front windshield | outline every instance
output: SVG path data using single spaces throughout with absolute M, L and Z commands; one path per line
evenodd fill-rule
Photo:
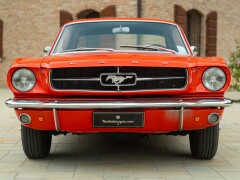
M 132 50 L 136 51 L 140 50 L 151 51 L 155 50 L 160 51 L 172 50 L 174 52 L 181 54 L 189 54 L 186 47 L 177 27 L 177 26 L 165 23 L 152 22 L 136 21 L 100 21 L 98 22 L 92 22 L 76 23 L 68 25 L 65 27 L 52 54 L 57 53 L 69 52 L 79 50 L 84 50 L 89 51 L 102 49 L 125 50 Z M 144 46 L 150 47 L 151 48 L 141 48 Z M 152 50 L 151 47 L 154 47 Z

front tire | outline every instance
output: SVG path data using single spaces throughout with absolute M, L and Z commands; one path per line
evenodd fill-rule
M 189 136 L 191 153 L 195 158 L 202 159 L 212 159 L 215 155 L 217 151 L 218 146 L 219 134 L 219 124 L 204 129 L 198 130 L 194 130 L 190 132 Z
M 25 155 L 30 159 L 41 159 L 47 157 L 50 151 L 51 143 L 52 139 L 52 135 L 47 131 L 40 130 L 36 130 L 23 126 L 21 126 L 21 130 L 22 144 Z

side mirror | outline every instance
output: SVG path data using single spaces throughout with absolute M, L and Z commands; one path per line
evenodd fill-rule
M 44 56 L 47 56 L 51 49 L 51 48 L 52 47 L 48 46 L 44 48 Z
M 197 47 L 195 46 L 191 46 L 190 48 L 192 52 L 192 53 L 195 57 L 198 53 Z

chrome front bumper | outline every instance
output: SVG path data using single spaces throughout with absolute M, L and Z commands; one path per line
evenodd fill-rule
M 46 100 L 48 101 L 32 100 L 22 100 L 10 99 L 5 102 L 5 103 L 7 107 L 14 108 L 26 108 L 49 109 L 127 109 L 150 108 L 180 108 L 203 107 L 229 107 L 232 103 L 232 101 L 228 99 L 212 99 L 192 100 L 187 101 L 179 100 L 131 100 L 127 101 L 127 100 L 116 101 L 112 100 L 106 101 L 74 101 L 66 100 L 52 101 Z
M 57 100 L 51 101 L 29 100 L 22 100 L 10 99 L 5 102 L 7 107 L 13 108 L 17 108 L 44 109 L 51 109 L 53 112 L 55 127 L 56 131 L 60 132 L 61 130 L 59 124 L 58 109 L 128 109 L 151 108 L 179 108 L 179 131 L 183 130 L 184 112 L 184 108 L 199 107 L 197 108 L 203 107 L 216 108 L 223 107 L 227 107 L 231 105 L 232 101 L 228 99 L 213 99 L 191 100 L 187 101 L 179 100 L 143 100 L 115 101 L 111 100 L 107 101 L 73 101 L 65 100 L 55 101 Z

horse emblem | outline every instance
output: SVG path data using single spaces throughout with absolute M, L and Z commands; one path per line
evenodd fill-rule
M 106 81 L 111 80 L 112 80 L 112 83 L 116 85 L 121 84 L 123 82 L 125 82 L 123 81 L 127 79 L 131 79 L 134 77 L 132 76 L 127 76 L 125 77 L 123 76 L 109 75 L 108 76 L 106 79 Z

